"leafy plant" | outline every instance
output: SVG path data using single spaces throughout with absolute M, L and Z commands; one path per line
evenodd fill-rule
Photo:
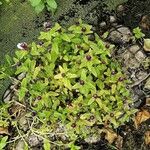
M 46 7 L 48 11 L 50 11 L 54 12 L 56 10 L 57 6 L 57 4 L 55 0 L 29 0 L 31 4 L 35 9 L 36 12 L 39 13 L 43 11 L 45 7 Z
M 138 27 L 137 27 L 133 29 L 133 32 L 136 39 L 140 39 L 144 37 L 145 35 L 146 34 L 142 33 L 141 29 Z
M 9 0 L 0 0 L 0 4 L 1 6 L 4 2 L 8 2 L 7 3 L 11 1 Z
M 22 79 L 17 81 L 15 87 L 14 96 L 10 103 L 10 108 L 15 106 L 16 113 L 11 110 L 10 116 L 16 119 L 14 120 L 10 119 L 12 124 L 20 134 L 18 135 L 26 134 L 20 137 L 29 136 L 29 133 L 33 133 L 43 139 L 45 150 L 55 146 L 69 147 L 73 150 L 81 148 L 73 143 L 78 139 L 84 139 L 89 137 L 93 134 L 99 134 L 100 129 L 97 126 L 102 125 L 108 128 L 114 129 L 128 121 L 136 111 L 134 108 L 131 108 L 132 101 L 130 97 L 130 93 L 128 89 L 125 88 L 128 81 L 122 71 L 119 63 L 111 57 L 111 50 L 105 47 L 104 43 L 96 33 L 95 35 L 91 29 L 92 26 L 85 24 L 80 20 L 76 25 L 73 25 L 67 29 L 62 28 L 57 22 L 50 31 L 42 32 L 39 38 L 40 44 L 33 43 L 23 50 L 17 50 L 16 55 L 13 59 L 14 63 L 11 66 L 16 66 L 14 75 L 10 78 L 16 80 L 16 76 L 23 74 L 26 76 Z M 23 115 L 30 122 L 27 134 L 19 132 L 17 120 Z M 6 73 L 2 71 L 1 76 Z M 52 140 L 55 135 L 56 139 Z

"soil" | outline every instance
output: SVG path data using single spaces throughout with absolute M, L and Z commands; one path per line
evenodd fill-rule
M 0 63 L 4 62 L 3 58 L 5 54 L 9 54 L 14 55 L 14 51 L 18 42 L 22 41 L 25 42 L 29 42 L 36 41 L 36 37 L 39 35 L 39 31 L 42 31 L 43 21 L 50 21 L 52 25 L 56 22 L 59 22 L 62 26 L 67 26 L 74 23 L 76 19 L 80 17 L 86 22 L 93 25 L 96 32 L 100 35 L 112 27 L 109 21 L 110 14 L 117 16 L 117 22 L 125 26 L 128 26 L 131 30 L 136 27 L 141 25 L 142 17 L 146 15 L 150 15 L 150 0 L 129 0 L 128 2 L 122 0 L 114 4 L 112 0 L 103 2 L 98 0 L 69 0 L 61 1 L 63 0 L 58 0 L 59 6 L 62 9 L 58 9 L 53 18 L 47 11 L 39 15 L 35 14 L 34 11 L 27 1 L 23 1 L 13 0 L 11 5 L 1 9 L 0 16 L 0 24 L 1 28 L 0 33 L 0 48 L 2 51 L 0 52 L 1 56 Z M 142 123 L 138 129 L 135 129 L 133 122 L 131 122 L 125 125 L 120 127 L 117 131 L 118 134 L 123 137 L 123 150 L 149 150 L 150 147 L 145 145 L 144 139 L 144 135 L 146 131 L 150 129 L 150 120 L 145 121 L 147 122 Z M 83 150 L 113 150 L 117 147 L 108 144 L 106 140 L 102 139 L 102 140 L 94 144 L 90 144 L 83 142 L 78 142 L 78 145 L 81 145 Z M 0 98 L 9 85 L 9 81 L 5 80 L 0 82 L 1 86 L 0 87 Z M 146 37 L 150 37 L 150 32 L 149 28 L 142 28 L 144 33 L 146 34 Z M 122 2 L 127 2 L 122 6 L 122 10 L 113 9 Z M 107 23 L 105 28 L 101 28 L 99 24 L 103 21 Z M 143 101 L 139 107 L 139 109 L 144 106 L 145 102 Z M 105 3 L 109 1 L 109 10 Z M 143 99 L 144 100 L 148 95 L 145 95 Z M 14 5 L 16 7 L 11 7 Z M 147 24 L 149 25 L 149 21 Z M 150 108 L 148 108 L 150 112 Z M 111 2 L 113 5 L 112 7 Z

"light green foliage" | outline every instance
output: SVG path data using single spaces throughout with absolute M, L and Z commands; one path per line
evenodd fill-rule
M 5 136 L 1 138 L 0 136 L 0 150 L 4 150 L 5 147 L 7 143 L 6 144 L 8 137 L 6 136 Z
M 133 32 L 136 39 L 140 39 L 144 37 L 145 35 L 146 34 L 142 33 L 141 29 L 138 27 L 137 27 L 133 29 Z
M 45 150 L 54 145 L 69 147 L 73 150 L 79 149 L 79 147 L 74 145 L 74 142 L 79 138 L 84 139 L 92 134 L 97 133 L 97 125 L 103 125 L 115 129 L 129 120 L 136 110 L 130 107 L 132 103 L 128 89 L 125 88 L 128 81 L 122 71 L 118 62 L 111 57 L 111 52 L 105 45 L 98 35 L 94 34 L 91 30 L 92 26 L 85 24 L 80 20 L 77 24 L 72 26 L 67 29 L 63 29 L 57 22 L 54 27 L 50 31 L 42 32 L 39 38 L 43 43 L 41 46 L 33 42 L 29 47 L 28 50 L 17 50 L 16 55 L 13 59 L 16 69 L 14 75 L 15 77 L 21 73 L 25 73 L 27 75 L 20 81 L 16 94 L 16 101 L 26 107 L 26 117 L 33 122 L 29 130 L 43 137 Z M 57 138 L 54 142 L 51 142 L 50 134 L 54 134 Z M 62 136 L 66 137 L 66 141 L 60 140 Z M 35 112 L 37 116 L 32 116 L 31 112 Z M 10 103 L 13 105 L 14 102 Z
M 11 1 L 9 0 L 0 0 L 0 4 L 1 6 L 4 2 L 8 2 L 7 3 Z
M 45 7 L 46 7 L 48 11 L 50 11 L 54 12 L 56 10 L 57 6 L 57 4 L 55 0 L 28 0 L 30 1 L 32 6 L 34 7 L 36 12 L 39 13 L 43 11 Z

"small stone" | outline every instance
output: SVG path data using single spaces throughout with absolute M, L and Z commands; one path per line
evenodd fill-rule
M 12 94 L 10 90 L 8 90 L 10 89 L 6 90 L 5 94 L 4 92 L 3 100 L 6 104 L 7 103 L 11 100 Z
M 43 28 L 49 28 L 47 29 L 51 28 L 51 24 L 48 20 L 48 22 L 44 22 L 43 26 L 45 27 Z
M 135 55 L 135 57 L 141 64 L 142 62 L 146 57 L 145 54 L 141 51 L 138 51 Z
M 144 47 L 143 47 L 146 52 L 150 52 L 150 39 L 144 39 Z
M 132 57 L 132 53 L 128 51 L 125 51 L 125 54 L 124 52 L 122 57 L 124 58 L 124 61 L 128 63 L 128 60 Z
M 119 29 L 116 30 L 112 29 L 108 37 L 108 41 L 109 40 L 114 43 L 117 44 L 122 44 L 129 43 L 129 42 L 132 38 L 132 34 L 130 30 L 128 29 L 130 28 L 124 27 L 115 27 Z
M 99 133 L 99 135 L 97 134 L 98 135 L 94 134 L 92 135 L 88 136 L 90 137 L 85 138 L 85 142 L 90 143 L 90 144 L 95 143 L 99 141 L 101 137 Z
M 143 71 L 140 71 L 136 73 L 136 76 L 137 80 L 141 80 L 147 76 L 147 72 Z
M 146 30 L 149 30 L 150 28 L 150 15 L 144 15 L 141 20 L 140 23 L 140 27 Z
M 139 49 L 140 51 L 140 47 L 137 45 L 131 45 L 133 46 L 129 47 L 129 51 L 133 53 L 134 55 Z
M 20 139 L 16 145 L 15 150 L 24 150 L 25 146 L 25 145 L 24 141 L 21 140 Z
M 106 21 L 105 23 L 104 21 L 100 23 L 100 27 L 102 27 L 102 28 L 106 26 Z
M 150 78 L 148 78 L 144 87 L 144 89 L 150 90 Z
M 150 97 L 147 97 L 146 100 L 146 105 L 149 106 L 150 106 Z
M 131 59 L 127 62 L 126 66 L 132 69 L 136 69 L 136 68 L 140 67 L 140 63 L 134 58 L 129 58 Z
M 19 74 L 17 78 L 18 80 L 22 80 L 26 75 L 26 73 L 22 73 L 20 74 Z
M 28 142 L 31 147 L 34 147 L 39 145 L 41 141 L 42 140 L 38 139 L 40 138 L 35 135 L 30 135 L 29 138 Z
M 123 12 L 125 9 L 126 8 L 122 5 L 119 5 L 117 8 L 118 13 L 119 12 Z
M 21 129 L 26 132 L 29 128 L 27 119 L 25 118 L 27 117 L 21 117 L 18 122 L 19 124 L 20 129 Z
M 115 16 L 110 16 L 110 23 L 112 23 L 116 22 L 116 20 Z
M 134 107 L 136 108 L 140 107 L 141 103 L 142 105 L 142 101 L 143 100 L 139 99 L 138 100 L 134 102 Z

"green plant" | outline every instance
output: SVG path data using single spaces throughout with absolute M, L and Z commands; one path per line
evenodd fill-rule
M 1 6 L 4 2 L 8 2 L 7 3 L 11 1 L 9 0 L 0 0 L 0 4 Z
M 42 12 L 45 7 L 46 7 L 48 11 L 52 11 L 53 12 L 56 10 L 57 6 L 57 4 L 55 0 L 29 0 L 31 4 L 35 9 L 36 12 L 38 13 Z
M 9 137 L 5 136 L 1 138 L 0 139 L 0 150 L 4 150 L 5 147 L 7 142 L 8 138 Z
M 146 34 L 142 33 L 141 29 L 138 27 L 137 27 L 133 29 L 133 32 L 136 39 L 140 39 L 144 37 L 145 35 Z
M 11 124 L 15 127 L 19 134 L 22 138 L 32 133 L 33 133 L 43 139 L 44 143 L 44 148 L 47 149 L 54 146 L 69 147 L 73 150 L 80 149 L 80 147 L 73 144 L 79 138 L 83 139 L 87 138 L 93 134 L 99 134 L 100 129 L 97 126 L 102 125 L 108 128 L 114 129 L 128 121 L 136 111 L 134 108 L 131 108 L 132 101 L 130 97 L 130 93 L 128 89 L 125 88 L 128 81 L 122 71 L 119 63 L 111 57 L 111 53 L 110 49 L 106 48 L 104 43 L 97 34 L 95 34 L 91 31 L 92 26 L 85 24 L 80 20 L 77 24 L 72 26 L 67 29 L 63 29 L 57 22 L 54 27 L 50 31 L 42 32 L 39 38 L 41 42 L 39 44 L 33 43 L 23 50 L 17 50 L 13 59 L 14 63 L 11 65 L 16 66 L 14 74 L 11 79 L 23 73 L 26 76 L 22 79 L 16 82 L 14 96 L 10 102 L 10 108 L 15 106 L 17 111 L 21 109 L 23 113 L 27 120 L 30 120 L 28 133 L 20 132 L 18 126 L 18 113 L 13 112 L 9 113 L 11 117 L 15 114 L 15 120 L 11 120 Z M 7 74 L 2 71 L 1 70 L 1 76 Z M 55 141 L 51 140 L 54 136 L 56 137 Z

